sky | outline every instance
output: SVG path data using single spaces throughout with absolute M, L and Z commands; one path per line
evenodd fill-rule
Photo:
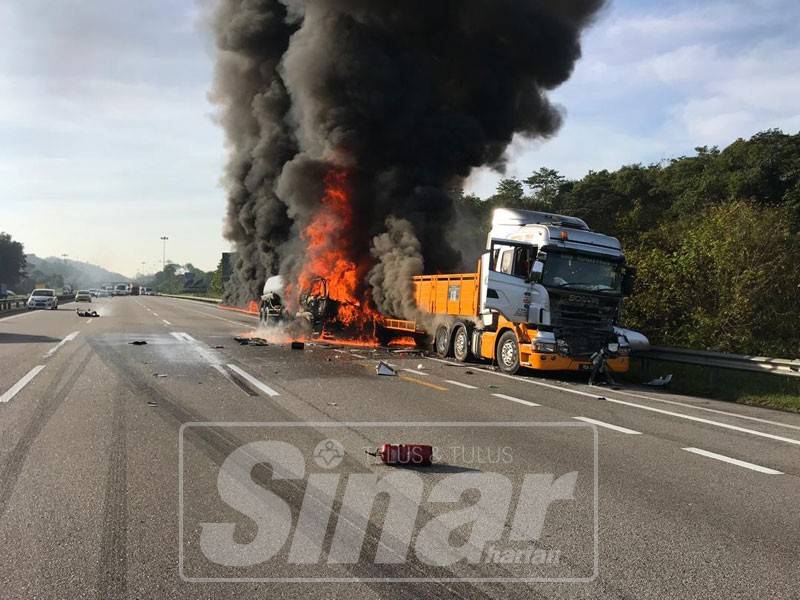
M 0 5 L 0 227 L 38 256 L 67 256 L 126 274 L 157 271 L 162 261 L 162 236 L 167 235 L 166 259 L 212 270 L 229 246 L 222 233 L 226 194 L 219 181 L 226 158 L 224 139 L 207 96 L 213 75 L 214 48 L 204 22 L 209 0 L 4 0 Z M 652 164 L 671 157 L 691 154 L 697 145 L 721 146 L 771 127 L 797 134 L 800 123 L 800 3 L 795 0 L 612 0 L 583 37 L 583 56 L 570 80 L 550 94 L 566 114 L 563 128 L 549 140 L 516 139 L 510 148 L 507 175 L 523 178 L 544 165 L 576 179 L 591 170 L 612 169 L 631 163 Z M 468 190 L 483 196 L 491 195 L 501 174 L 479 169 L 467 181 Z

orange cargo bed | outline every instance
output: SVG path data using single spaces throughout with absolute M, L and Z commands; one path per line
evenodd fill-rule
M 421 311 L 429 313 L 454 316 L 473 317 L 478 314 L 479 292 L 479 273 L 463 273 L 459 274 L 427 275 L 413 277 L 416 304 Z

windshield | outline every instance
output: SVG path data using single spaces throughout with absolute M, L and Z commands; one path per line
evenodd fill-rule
M 54 291 L 52 290 L 36 290 L 33 292 L 33 296 L 40 297 L 50 297 L 54 296 Z
M 542 280 L 542 284 L 547 287 L 565 288 L 586 291 L 621 293 L 622 269 L 622 263 L 617 262 L 591 255 L 550 251 L 545 262 Z

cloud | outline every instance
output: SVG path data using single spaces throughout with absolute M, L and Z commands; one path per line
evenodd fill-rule
M 550 141 L 519 143 L 512 152 L 509 173 L 525 176 L 544 164 L 577 178 L 590 169 L 615 168 L 631 162 L 653 163 L 667 157 L 688 154 L 698 145 L 725 146 L 735 140 L 772 127 L 795 133 L 800 127 L 800 70 L 800 2 L 784 0 L 739 0 L 730 2 L 676 3 L 616 4 L 585 37 L 583 58 L 572 77 L 553 97 L 567 109 L 565 128 Z M 470 178 L 470 189 L 491 190 L 500 176 L 483 170 Z

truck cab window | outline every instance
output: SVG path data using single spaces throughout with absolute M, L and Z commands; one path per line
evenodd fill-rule
M 535 259 L 538 249 L 537 247 L 529 246 L 521 246 L 514 249 L 515 256 L 514 261 L 514 265 L 512 275 L 525 279 L 529 277 L 533 263 Z

